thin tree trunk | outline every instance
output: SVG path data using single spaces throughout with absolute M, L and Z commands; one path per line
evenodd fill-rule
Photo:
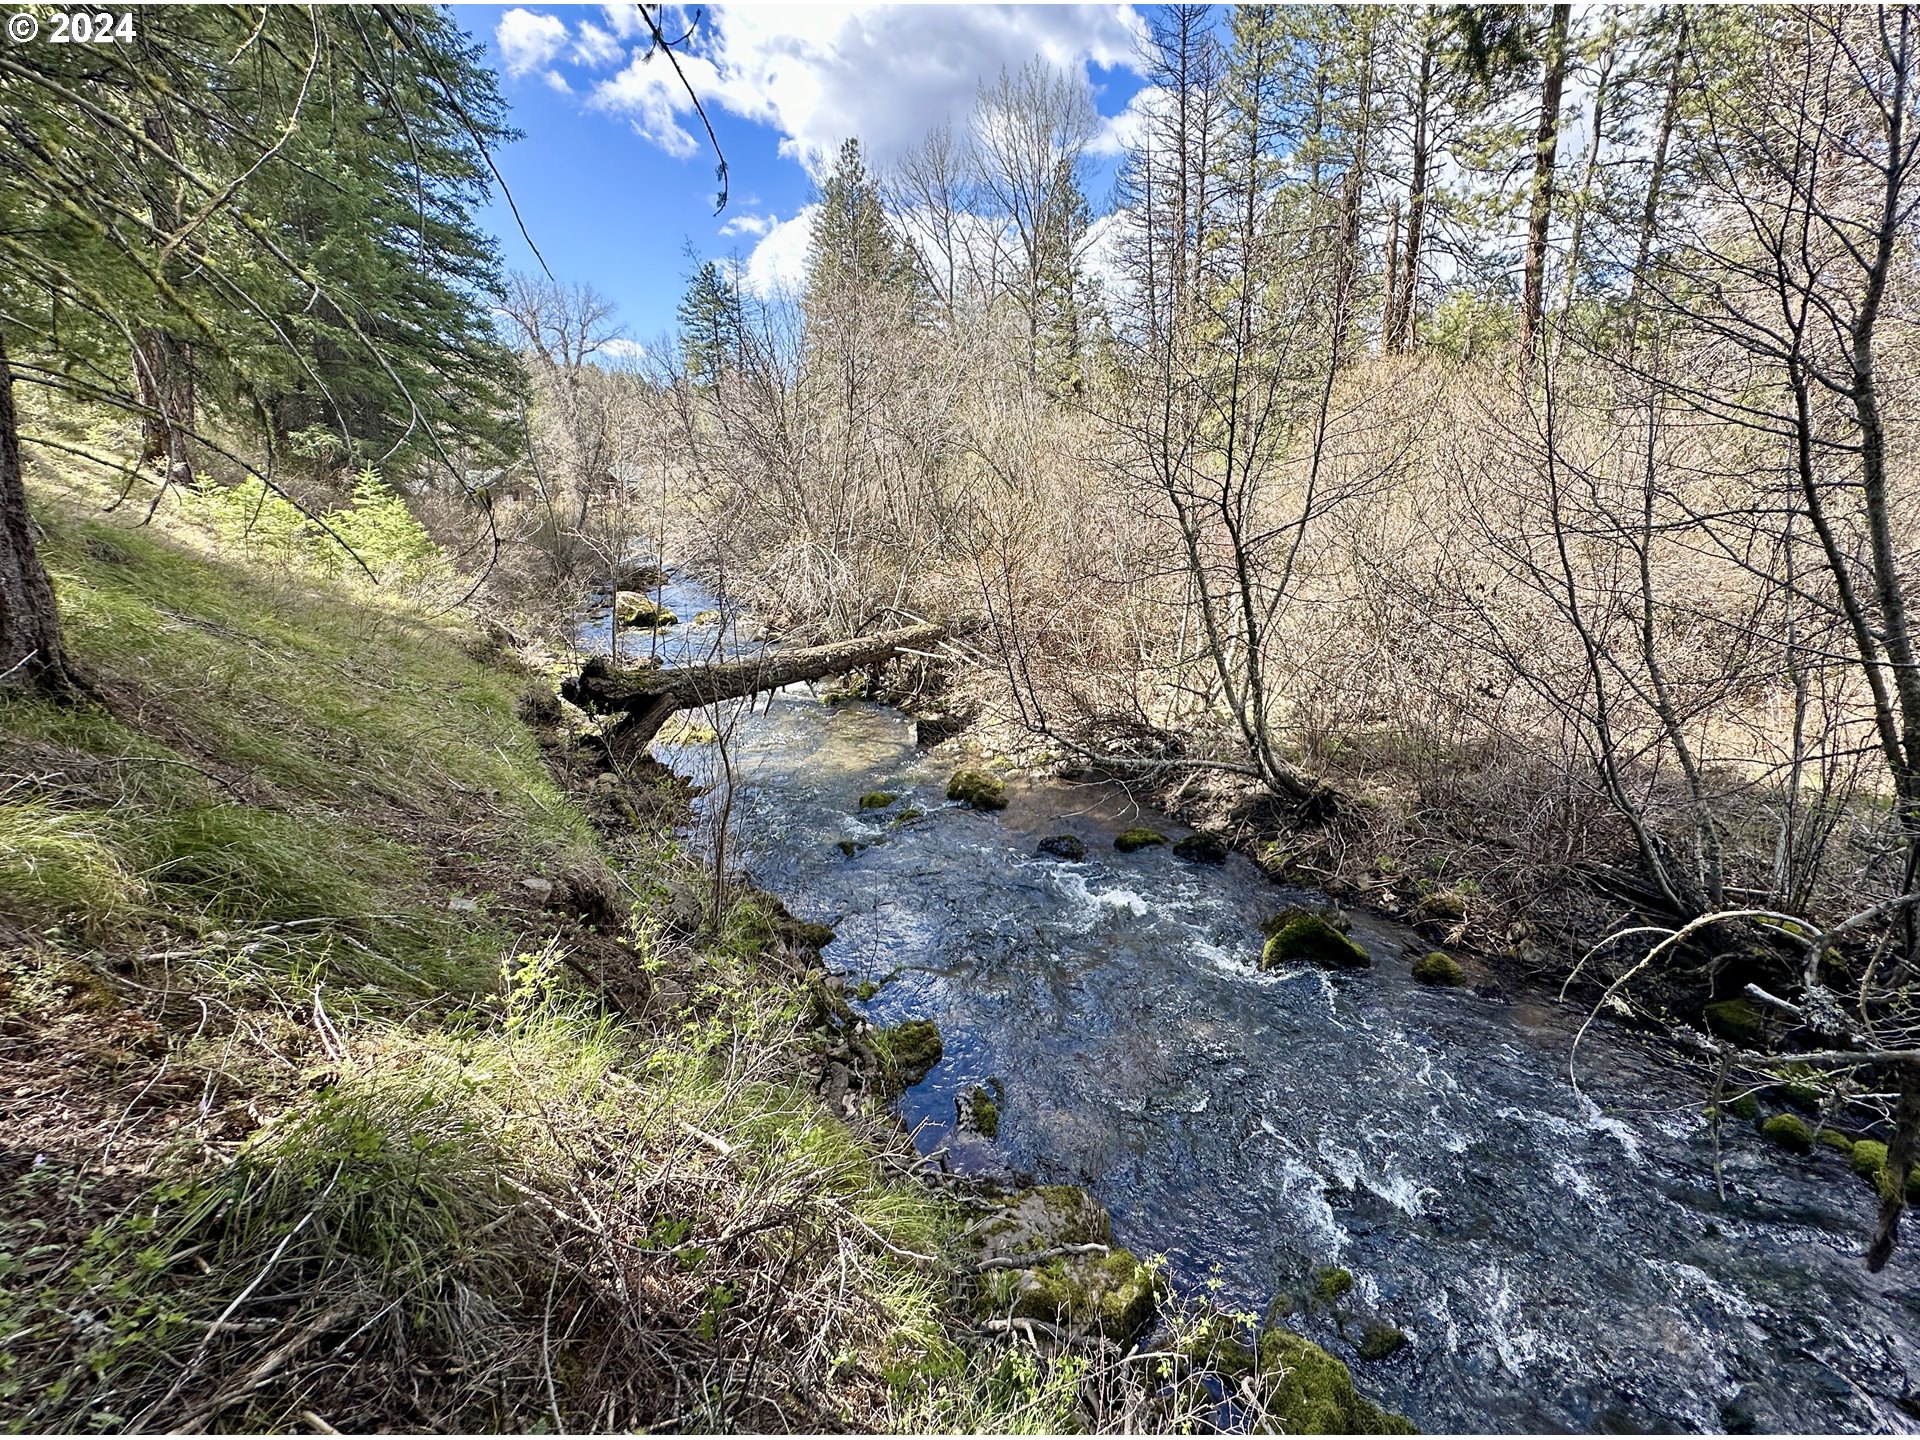
M 24 486 L 23 462 L 13 390 L 13 378 L 3 336 L 0 332 L 0 688 L 31 689 L 65 699 L 79 689 L 66 663 L 53 587 L 38 554 Z
M 1397 288 L 1395 314 L 1387 349 L 1391 354 L 1411 350 L 1414 345 L 1419 272 L 1431 158 L 1430 133 L 1430 108 L 1436 58 L 1434 42 L 1430 39 L 1424 42 L 1415 111 L 1406 230 L 1400 261 L 1401 278 Z
M 1688 11 L 1682 6 L 1671 62 L 1667 95 L 1656 135 L 1655 146 L 1640 223 L 1635 260 L 1631 271 L 1626 310 L 1629 324 L 1637 336 L 1640 300 L 1658 214 L 1672 138 L 1677 125 L 1680 101 L 1683 93 L 1683 73 L 1690 18 Z
M 1561 310 L 1562 327 L 1569 320 L 1578 294 L 1579 268 L 1587 215 L 1592 199 L 1592 188 L 1602 147 L 1606 109 L 1614 55 L 1613 41 L 1609 38 L 1599 60 L 1592 113 L 1591 134 L 1582 170 L 1579 189 L 1575 198 L 1566 263 Z
M 1540 111 L 1534 149 L 1534 171 L 1528 241 L 1525 252 L 1520 347 L 1523 357 L 1530 360 L 1535 353 L 1542 317 L 1546 264 L 1553 200 L 1561 101 L 1567 65 L 1571 4 L 1554 5 L 1548 41 Z

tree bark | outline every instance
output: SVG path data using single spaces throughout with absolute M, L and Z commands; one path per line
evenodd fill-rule
M 67 666 L 60 635 L 59 616 L 50 579 L 38 555 L 24 487 L 23 462 L 13 390 L 13 377 L 5 347 L 4 333 L 0 331 L 0 688 L 33 690 L 65 699 L 79 689 Z
M 1549 34 L 1539 120 L 1535 138 L 1535 158 L 1528 240 L 1525 252 L 1520 347 L 1523 357 L 1530 360 L 1535 352 L 1542 317 L 1546 261 L 1552 210 L 1561 103 L 1568 58 L 1569 4 L 1555 4 Z
M 1626 311 L 1632 330 L 1629 335 L 1630 348 L 1637 335 L 1641 296 L 1656 226 L 1672 138 L 1676 128 L 1683 91 L 1683 73 L 1690 20 L 1686 7 L 1681 7 L 1668 80 L 1668 89 L 1656 135 L 1655 147 L 1639 227 L 1635 260 L 1630 273 Z
M 623 740 L 642 744 L 651 739 L 673 713 L 885 663 L 900 652 L 937 644 L 957 632 L 943 624 L 923 624 L 821 646 L 768 652 L 739 659 L 678 668 L 646 669 L 618 667 L 597 656 L 588 662 L 578 678 L 561 686 L 567 700 L 590 710 L 625 712 L 626 719 L 619 728 Z

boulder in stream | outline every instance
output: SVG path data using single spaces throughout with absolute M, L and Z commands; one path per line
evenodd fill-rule
M 1294 1435 L 1419 1433 L 1405 1417 L 1389 1412 L 1357 1392 L 1348 1366 L 1309 1339 L 1280 1327 L 1267 1327 L 1249 1344 L 1244 1331 L 1227 1316 L 1217 1314 L 1208 1318 L 1180 1342 L 1180 1355 L 1187 1365 L 1230 1383 L 1225 1388 L 1239 1390 L 1251 1431 Z
M 1268 925 L 1269 934 L 1260 956 L 1260 968 L 1264 970 L 1300 964 L 1310 964 L 1329 969 L 1365 968 L 1373 963 L 1367 951 L 1339 930 L 1322 915 L 1302 907 L 1291 907 Z
M 949 800 L 959 801 L 979 810 L 999 810 L 1007 808 L 1007 800 L 1004 781 L 986 771 L 976 768 L 964 768 L 954 773 L 947 786 L 946 795 Z
M 876 1033 L 874 1039 L 885 1068 L 884 1087 L 889 1094 L 897 1094 L 922 1081 L 940 1061 L 945 1050 L 938 1026 L 931 1020 L 913 1019 Z
M 1464 973 L 1458 962 L 1442 951 L 1433 951 L 1422 956 L 1413 962 L 1411 969 L 1412 978 L 1420 983 L 1436 986 L 1458 986 L 1464 982 Z
M 1207 832 L 1195 832 L 1174 844 L 1171 851 L 1176 857 L 1190 862 L 1214 865 L 1224 865 L 1231 851 L 1223 838 Z
M 623 590 L 616 593 L 613 611 L 621 624 L 642 628 L 660 628 L 677 624 L 678 618 L 675 613 L 642 591 Z
M 1071 834 L 1060 834 L 1042 839 L 1037 846 L 1038 853 L 1072 861 L 1082 860 L 1086 857 L 1087 849 L 1085 842 L 1078 837 Z
M 1123 853 L 1130 853 L 1146 848 L 1168 844 L 1168 837 L 1147 827 L 1134 827 L 1123 832 L 1114 839 L 1114 848 Z

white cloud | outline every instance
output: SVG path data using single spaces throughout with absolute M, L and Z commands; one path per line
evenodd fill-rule
M 787 292 L 797 292 L 804 282 L 807 249 L 818 204 L 810 204 L 789 219 L 775 223 L 755 247 L 746 263 L 743 284 L 749 292 L 764 298 Z
M 547 69 L 542 74 L 542 78 L 549 87 L 563 94 L 572 94 L 572 87 L 563 74 L 555 69 Z
M 1132 66 L 1142 22 L 1129 4 L 1077 4 L 1037 6 L 748 5 L 713 7 L 679 62 L 704 106 L 721 108 L 779 131 L 781 152 L 818 173 L 846 136 L 859 136 L 875 163 L 883 168 L 912 146 L 931 124 L 969 114 L 978 84 L 1037 56 L 1064 70 L 1079 71 L 1089 64 Z M 618 75 L 595 88 L 595 104 L 630 117 L 637 131 L 673 155 L 692 155 L 699 147 L 683 122 L 693 106 L 672 66 L 661 55 L 645 62 L 636 56 Z M 684 14 L 661 19 L 670 34 L 685 30 Z M 609 20 L 626 35 L 639 23 L 615 18 L 610 6 Z
M 619 63 L 626 55 L 625 48 L 617 36 L 589 20 L 580 22 L 572 56 L 576 62 L 589 68 L 600 69 Z
M 700 148 L 693 135 L 679 123 L 678 115 L 692 111 L 685 84 L 665 57 L 641 48 L 618 74 L 594 85 L 591 103 L 597 108 L 626 116 L 636 133 L 676 158 L 691 158 Z M 704 104 L 712 104 L 721 88 L 720 78 L 711 63 L 698 55 L 679 56 L 681 70 Z
M 1089 148 L 1093 154 L 1104 156 L 1119 156 L 1143 134 L 1147 123 L 1169 93 L 1159 86 L 1146 85 L 1136 91 L 1119 114 L 1104 118 L 1100 129 Z
M 648 353 L 646 346 L 630 339 L 619 337 L 604 342 L 599 348 L 597 356 L 611 363 L 618 364 L 635 363 L 645 359 Z
M 765 236 L 774 228 L 776 222 L 772 217 L 747 214 L 738 214 L 727 221 L 718 229 L 721 236 L 735 236 L 742 235 Z
M 521 76 L 549 65 L 566 45 L 568 32 L 565 23 L 555 16 L 535 13 L 520 7 L 507 11 L 498 24 L 495 37 L 510 76 Z

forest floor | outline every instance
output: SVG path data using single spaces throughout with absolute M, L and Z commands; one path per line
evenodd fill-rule
M 1228 1390 L 1251 1418 L 1293 1430 L 1394 1428 L 1325 1353 L 1247 1318 L 1163 1305 L 1160 1359 L 1131 1363 L 1158 1283 L 1126 1252 L 1063 1256 L 1043 1233 L 1014 1261 L 982 1255 L 981 1214 L 1009 1204 L 929 1177 L 883 1100 L 898 1075 L 867 1075 L 864 1105 L 821 1100 L 828 1055 L 888 1058 L 886 1033 L 863 1033 L 820 963 L 821 933 L 714 867 L 686 837 L 689 790 L 645 756 L 622 761 L 566 722 L 539 668 L 412 602 L 228 548 L 180 515 L 100 514 L 97 496 L 42 480 L 34 500 L 72 654 L 98 699 L 69 707 L 17 696 L 0 701 L 0 1421 L 14 1430 L 1058 1430 L 1204 1422 Z M 1104 1224 L 1077 1212 L 1092 1249 Z

